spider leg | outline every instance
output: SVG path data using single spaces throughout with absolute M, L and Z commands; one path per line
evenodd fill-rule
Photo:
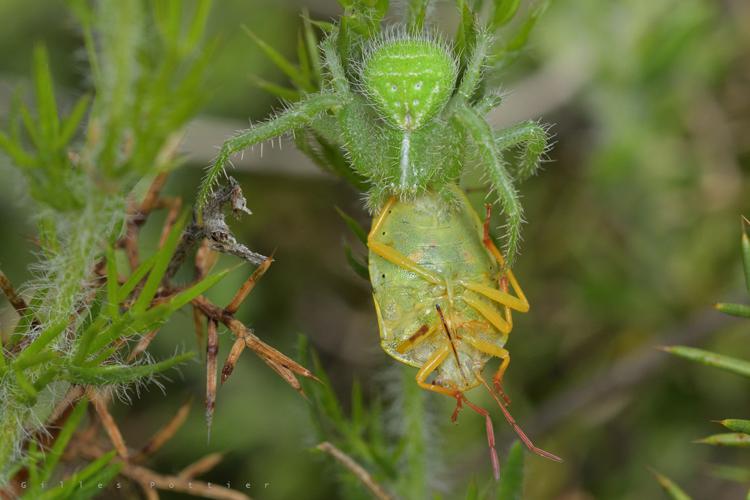
M 464 103 L 458 103 L 455 109 L 455 116 L 463 126 L 477 148 L 476 152 L 487 172 L 493 186 L 497 193 L 504 213 L 507 218 L 507 231 L 505 249 L 507 260 L 503 270 L 510 269 L 514 262 L 520 242 L 520 230 L 523 219 L 523 211 L 511 176 L 507 171 L 501 156 L 498 151 L 492 131 L 487 121 L 468 105 Z
M 502 103 L 503 99 L 503 95 L 499 93 L 488 93 L 474 104 L 474 108 L 480 116 L 485 116 L 492 110 L 497 107 Z
M 254 145 L 308 124 L 320 114 L 341 104 L 341 95 L 322 93 L 320 94 L 313 94 L 294 104 L 288 109 L 272 119 L 240 133 L 224 142 L 217 157 L 209 168 L 202 182 L 198 196 L 197 210 L 200 216 L 209 196 L 222 173 L 229 162 L 232 155 Z
M 350 90 L 345 70 L 339 57 L 336 50 L 335 44 L 338 37 L 338 30 L 334 30 L 329 36 L 325 38 L 321 44 L 321 49 L 323 53 L 323 57 L 324 63 L 331 74 L 333 87 L 339 93 L 347 96 L 350 94 Z
M 493 40 L 491 33 L 485 30 L 478 30 L 476 43 L 468 61 L 458 88 L 458 95 L 462 96 L 468 102 L 472 97 L 480 83 L 485 62 Z
M 516 173 L 516 180 L 522 181 L 533 175 L 536 171 L 540 164 L 540 159 L 547 149 L 547 144 L 548 136 L 545 127 L 534 121 L 527 121 L 496 132 L 495 133 L 495 144 L 499 152 L 517 146 L 523 146 L 521 161 Z

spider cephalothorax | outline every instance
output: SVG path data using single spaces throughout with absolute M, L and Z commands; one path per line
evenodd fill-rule
M 376 42 L 368 50 L 363 61 L 361 75 L 363 91 L 376 106 L 382 117 L 392 125 L 406 132 L 414 131 L 434 118 L 446 105 L 453 91 L 457 74 L 457 64 L 448 47 L 427 37 L 405 36 Z

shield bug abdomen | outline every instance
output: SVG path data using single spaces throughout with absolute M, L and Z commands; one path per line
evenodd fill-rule
M 510 327 L 503 304 L 497 300 L 501 292 L 501 265 L 484 242 L 482 223 L 464 195 L 457 187 L 452 187 L 447 195 L 430 192 L 409 201 L 390 200 L 374 220 L 369 239 L 370 255 L 370 272 L 382 346 L 387 353 L 402 362 L 421 368 L 432 364 L 435 374 L 435 384 L 450 390 L 465 391 L 481 383 L 475 374 L 482 369 L 490 356 L 495 355 L 505 345 Z

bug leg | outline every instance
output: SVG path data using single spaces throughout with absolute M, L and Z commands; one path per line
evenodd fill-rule
M 417 383 L 421 388 L 442 394 L 452 397 L 456 397 L 457 390 L 430 383 L 426 381 L 429 376 L 447 357 L 450 353 L 450 345 L 445 345 L 435 352 L 421 367 L 416 376 Z
M 480 294 L 505 306 L 506 320 L 512 328 L 512 320 L 508 308 L 516 310 L 520 312 L 529 312 L 530 306 L 527 299 L 512 271 L 508 269 L 500 278 L 499 283 L 501 291 L 478 283 L 464 282 L 463 285 L 468 289 Z M 489 231 L 491 212 L 491 205 L 487 203 L 482 239 L 484 245 L 495 258 L 500 266 L 503 267 L 505 262 L 501 253 L 492 240 Z M 509 284 L 516 296 L 514 296 L 508 293 Z
M 493 469 L 494 476 L 496 480 L 499 478 L 499 463 L 495 446 L 494 432 L 492 422 L 488 411 L 472 403 L 464 396 L 462 392 L 435 384 L 428 383 L 426 380 L 433 371 L 447 358 L 451 351 L 450 346 L 445 345 L 434 353 L 430 359 L 424 363 L 417 374 L 416 379 L 418 385 L 424 389 L 443 394 L 456 399 L 456 407 L 451 417 L 451 421 L 455 422 L 460 410 L 465 402 L 472 410 L 485 417 L 487 437 Z
M 402 354 L 415 347 L 433 334 L 437 329 L 437 324 L 433 324 L 431 328 L 426 325 L 423 325 L 413 334 L 409 338 L 402 342 L 396 347 L 396 351 Z
M 562 462 L 562 459 L 553 454 L 535 446 L 531 440 L 520 427 L 510 413 L 506 406 L 500 401 L 495 393 L 477 370 L 476 375 L 498 405 L 503 413 L 506 420 L 511 426 L 522 441 L 530 451 L 542 457 L 558 462 Z
M 470 335 L 467 335 L 462 338 L 479 351 L 497 357 L 501 360 L 500 366 L 493 377 L 493 385 L 508 406 L 512 402 L 503 389 L 502 380 L 510 362 L 510 354 L 508 350 L 497 346 L 489 342 L 477 339 Z
M 328 110 L 341 105 L 342 97 L 336 94 L 321 93 L 311 95 L 293 105 L 288 109 L 272 119 L 247 130 L 241 132 L 237 135 L 226 140 L 223 144 L 218 155 L 207 171 L 200 188 L 197 199 L 197 211 L 201 216 L 203 208 L 219 178 L 229 162 L 232 155 L 257 144 L 308 124 L 321 114 Z
M 472 403 L 460 392 L 456 399 L 459 400 L 459 406 L 461 401 L 465 402 L 467 406 L 477 413 L 485 418 L 485 422 L 487 438 L 490 453 L 490 457 L 493 469 L 493 474 L 496 481 L 499 480 L 500 472 L 499 462 L 495 445 L 494 431 L 492 421 L 489 413 L 487 410 Z
M 398 266 L 406 269 L 422 277 L 433 284 L 441 284 L 442 280 L 437 274 L 421 266 L 396 250 L 392 247 L 374 240 L 374 235 L 377 234 L 390 208 L 395 202 L 395 198 L 391 198 L 384 206 L 374 223 L 367 238 L 367 246 L 373 253 Z
M 500 315 L 497 310 L 486 303 L 465 294 L 461 297 L 463 301 L 482 315 L 486 319 L 497 329 L 502 333 L 506 335 L 512 330 L 512 320 L 509 309 L 505 306 L 505 319 Z
M 517 171 L 515 172 L 517 181 L 522 181 L 533 175 L 536 171 L 540 164 L 540 160 L 547 150 L 547 145 L 548 135 L 545 127 L 534 121 L 527 121 L 496 132 L 495 133 L 495 143 L 499 152 L 517 146 L 523 146 L 519 165 Z

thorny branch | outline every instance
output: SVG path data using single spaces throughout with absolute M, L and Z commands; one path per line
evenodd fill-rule
M 236 337 L 235 346 L 225 362 L 222 372 L 222 383 L 226 381 L 245 347 L 249 348 L 298 392 L 303 393 L 297 375 L 318 380 L 310 371 L 259 339 L 253 331 L 233 316 L 274 260 L 249 250 L 233 236 L 224 219 L 223 206 L 230 204 L 235 215 L 250 212 L 238 183 L 230 177 L 229 185 L 216 191 L 205 209 L 202 225 L 195 221 L 186 229 L 162 285 L 153 302 L 157 304 L 167 300 L 182 289 L 168 284 L 194 245 L 200 243 L 195 259 L 196 280 L 204 279 L 216 262 L 217 256 L 211 249 L 230 254 L 259 265 L 238 290 L 227 308 L 221 308 L 200 295 L 193 302 L 194 320 L 200 343 L 203 318 L 208 320 L 210 338 L 207 355 L 207 414 L 209 426 L 216 396 L 216 358 L 218 347 L 217 324 L 224 324 Z M 159 498 L 156 489 L 169 489 L 206 497 L 232 500 L 249 498 L 243 493 L 192 479 L 214 467 L 222 459 L 220 454 L 209 454 L 174 476 L 160 474 L 140 465 L 172 438 L 187 418 L 189 402 L 183 404 L 174 417 L 139 450 L 131 455 L 122 433 L 108 409 L 110 395 L 90 387 L 76 385 L 69 388 L 68 392 L 52 411 L 44 429 L 30 436 L 44 449 L 50 449 L 75 405 L 85 394 L 90 399 L 101 426 L 118 455 L 114 460 L 124 464 L 120 474 L 140 484 L 147 498 Z M 132 270 L 139 266 L 138 241 L 140 230 L 155 209 L 166 208 L 168 212 L 162 232 L 162 241 L 177 220 L 181 207 L 181 199 L 160 196 L 168 174 L 160 174 L 155 178 L 141 204 L 132 203 L 129 209 L 130 215 L 125 235 L 116 245 L 125 252 Z M 102 443 L 92 419 L 92 426 L 78 434 L 68 447 L 64 458 L 71 460 L 80 457 L 94 459 L 103 456 L 109 447 Z M 0 288 L 20 315 L 26 314 L 28 306 L 4 274 L 0 273 Z M 129 351 L 127 359 L 130 363 L 143 353 L 159 331 L 153 330 L 142 337 Z M 7 488 L 0 491 L 0 498 L 12 498 L 29 472 L 22 468 Z M 106 282 L 102 262 L 98 262 L 93 271 L 99 278 L 96 285 L 103 286 Z M 121 338 L 116 345 L 125 349 L 130 344 Z
M 194 245 L 205 238 L 210 248 L 221 253 L 231 254 L 256 265 L 262 264 L 267 258 L 259 253 L 254 252 L 236 240 L 225 220 L 224 206 L 230 204 L 233 214 L 237 219 L 243 213 L 249 214 L 253 213 L 246 207 L 246 200 L 238 183 L 234 178 L 228 177 L 228 185 L 216 190 L 208 200 L 203 210 L 203 221 L 198 221 L 195 215 L 192 222 L 185 231 L 165 274 L 165 280 L 169 280 L 175 274 L 186 258 L 187 254 Z

